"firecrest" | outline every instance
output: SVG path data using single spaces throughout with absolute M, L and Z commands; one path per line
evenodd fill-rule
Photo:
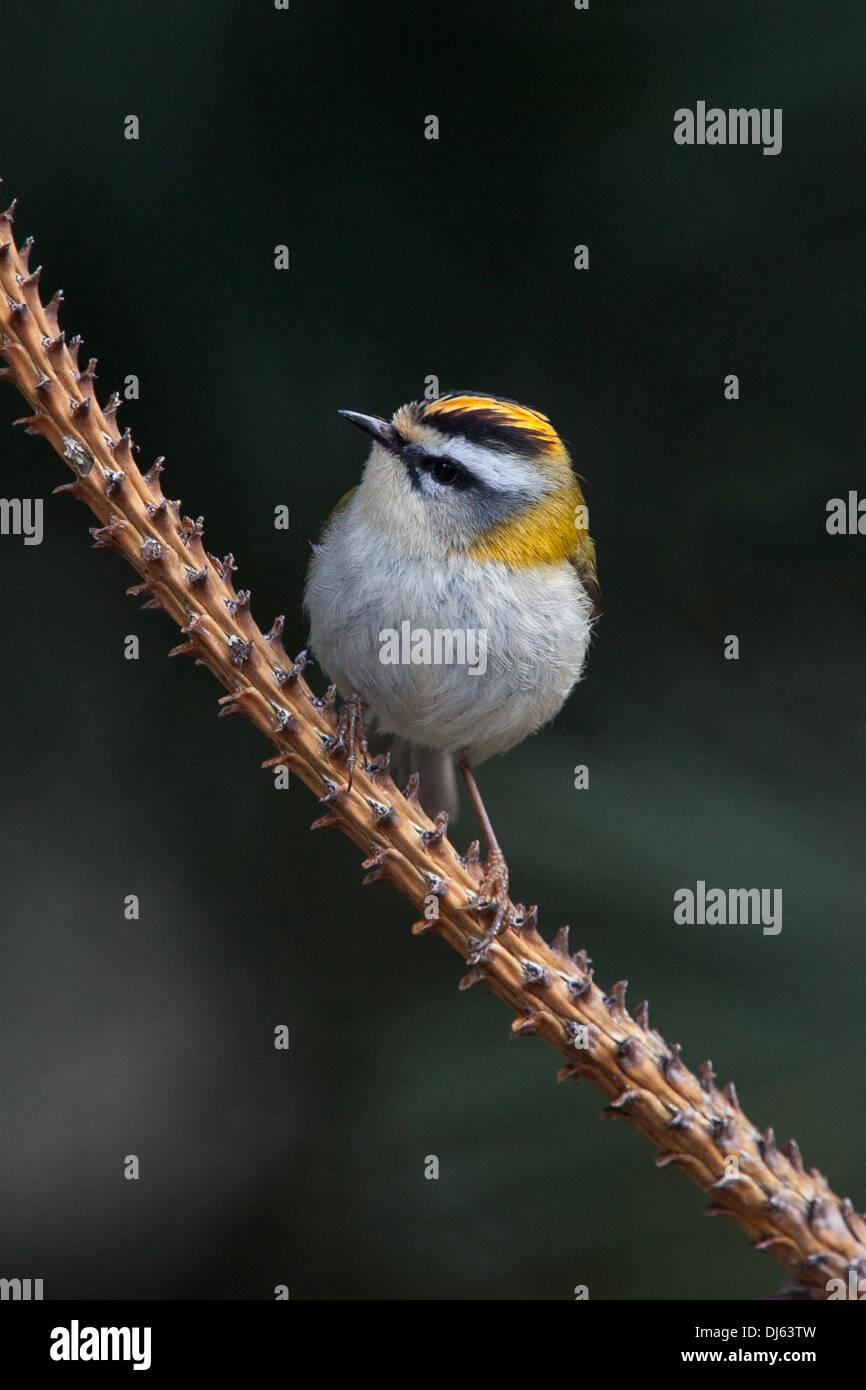
M 582 673 L 599 600 L 594 543 L 589 533 L 584 498 L 565 446 L 545 416 L 502 397 L 451 391 L 434 399 L 402 405 L 390 420 L 347 411 L 339 412 L 374 440 L 360 484 L 338 503 L 313 550 L 305 591 L 311 647 L 321 667 L 343 696 L 361 697 L 371 733 L 390 736 L 392 771 L 397 779 L 419 771 L 421 801 L 430 813 L 456 811 L 455 761 L 460 768 L 488 842 L 488 887 L 501 894 L 507 886 L 505 863 L 470 770 L 495 754 L 505 752 L 556 715 Z

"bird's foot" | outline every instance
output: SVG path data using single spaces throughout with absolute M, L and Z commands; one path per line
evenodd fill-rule
M 484 875 L 477 896 L 487 906 L 498 905 L 507 906 L 509 889 L 509 872 L 504 853 L 497 847 L 489 852 L 484 865 Z
M 492 912 L 492 919 L 489 929 L 470 957 L 470 963 L 476 963 L 483 959 L 490 944 L 513 924 L 509 894 L 509 872 L 505 857 L 501 849 L 497 847 L 490 851 L 485 862 L 483 879 L 472 899 L 460 911 Z
M 359 752 L 365 764 L 368 758 L 368 752 L 363 701 L 357 692 L 351 691 L 343 702 L 337 716 L 337 733 L 328 742 L 328 750 L 331 754 L 338 753 L 344 756 L 348 773 L 346 792 L 352 789 L 354 771 L 359 759 Z

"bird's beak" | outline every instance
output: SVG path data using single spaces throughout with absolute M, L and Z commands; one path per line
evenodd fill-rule
M 339 410 L 339 414 L 390 449 L 398 449 L 401 442 L 400 437 L 392 423 L 379 417 L 365 415 L 351 411 Z

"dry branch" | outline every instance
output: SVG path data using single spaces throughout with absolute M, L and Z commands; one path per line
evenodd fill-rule
M 254 722 L 279 751 L 265 766 L 283 761 L 327 806 L 316 826 L 335 826 L 349 835 L 364 852 L 365 883 L 384 878 L 405 893 L 421 916 L 413 932 L 438 932 L 471 966 L 459 987 L 484 983 L 514 1010 L 513 1034 L 540 1036 L 564 1056 L 559 1078 L 587 1078 L 609 1099 L 608 1112 L 628 1119 L 658 1147 L 657 1166 L 677 1165 L 713 1199 L 708 1211 L 736 1218 L 757 1249 L 766 1251 L 818 1297 L 825 1297 L 827 1280 L 866 1276 L 866 1222 L 848 1199 L 839 1200 L 817 1169 L 806 1170 L 793 1139 L 780 1151 L 771 1130 L 761 1134 L 740 1109 L 733 1083 L 719 1091 L 709 1061 L 692 1071 L 649 1023 L 646 1003 L 628 1012 L 623 980 L 606 993 L 594 983 L 585 950 L 570 955 L 564 927 L 549 946 L 538 933 L 536 910 L 512 906 L 518 925 L 484 946 L 490 916 L 473 904 L 481 876 L 475 851 L 461 857 L 447 837 L 442 817 L 435 823 L 422 812 L 412 784 L 401 794 L 380 758 L 356 768 L 350 791 L 336 726 L 333 692 L 316 699 L 303 677 L 303 658 L 292 662 L 281 645 L 282 618 L 264 635 L 250 615 L 249 592 L 233 588 L 234 557 L 214 558 L 203 547 L 203 521 L 184 517 L 180 503 L 163 497 L 160 459 L 143 476 L 135 463 L 129 431 L 121 435 L 116 424 L 117 394 L 102 409 L 94 394 L 95 360 L 78 367 L 79 338 L 67 343 L 57 321 L 61 292 L 43 306 L 38 287 L 40 270 L 28 271 L 29 240 L 18 250 L 11 233 L 12 209 L 0 216 L 0 349 L 8 365 L 2 373 L 26 398 L 32 412 L 19 423 L 45 437 L 75 475 L 63 488 L 89 505 L 101 524 L 92 530 L 96 545 L 116 549 L 141 577 L 129 593 L 146 597 L 145 607 L 163 608 L 181 627 L 185 641 L 170 654 L 187 653 L 209 668 L 229 693 L 222 698 L 220 714 L 242 713 Z

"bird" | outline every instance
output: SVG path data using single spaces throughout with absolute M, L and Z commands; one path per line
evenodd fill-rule
M 496 908 L 494 933 L 501 929 L 508 891 L 508 866 L 477 785 L 473 769 L 493 756 L 504 753 L 554 718 L 582 676 L 600 604 L 595 545 L 589 531 L 587 506 L 568 450 L 546 416 L 504 397 L 457 390 L 400 406 L 390 419 L 341 409 L 338 413 L 373 439 L 360 482 L 337 503 L 312 550 L 304 593 L 311 653 L 344 700 L 352 736 L 356 716 L 366 722 L 366 733 L 387 739 L 394 780 L 418 772 L 420 801 L 429 815 L 455 818 L 458 800 L 455 766 L 460 769 L 488 847 L 478 903 Z

